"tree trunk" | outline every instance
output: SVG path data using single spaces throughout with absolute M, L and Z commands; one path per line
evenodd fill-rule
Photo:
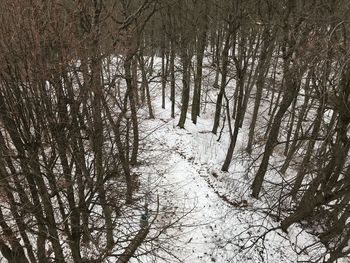
M 150 119 L 154 119 L 153 109 L 152 106 L 152 102 L 150 93 L 149 86 L 147 78 L 147 75 L 145 67 L 145 62 L 143 58 L 143 54 L 140 54 L 138 57 L 142 78 L 142 90 L 145 90 L 146 97 L 147 101 L 147 105 Z
M 171 43 L 170 62 L 170 81 L 171 95 L 170 100 L 171 98 L 171 117 L 174 118 L 175 118 L 175 45 L 173 40 Z
M 224 163 L 221 170 L 224 171 L 228 171 L 229 166 L 231 162 L 236 143 L 240 127 L 241 119 L 243 115 L 244 108 L 242 106 L 243 102 L 244 84 L 244 77 L 245 71 L 241 68 L 240 68 L 237 73 L 238 77 L 238 90 L 237 109 L 237 113 L 235 118 L 235 122 L 233 134 L 231 134 L 230 143 L 226 156 Z M 230 116 L 227 117 L 230 118 Z
M 297 150 L 299 147 L 300 143 L 298 144 L 299 135 L 300 131 L 302 128 L 303 121 L 306 117 L 310 108 L 309 105 L 309 97 L 310 99 L 309 88 L 310 74 L 308 74 L 306 81 L 304 91 L 305 89 L 305 95 L 304 102 L 301 108 L 295 130 L 292 143 L 287 153 L 285 151 L 286 158 L 280 170 L 281 173 L 284 174 L 288 168 L 291 161 L 292 161 L 294 154 Z M 291 126 L 289 130 L 289 134 L 287 137 L 287 144 L 289 140 L 290 140 L 292 131 L 292 127 Z M 295 100 L 293 107 L 294 111 L 296 102 Z M 312 105 L 313 104 L 313 100 L 312 99 L 311 104 Z M 292 113 L 293 115 L 293 110 Z
M 299 80 L 292 79 L 290 76 L 286 76 L 285 82 L 286 87 L 285 88 L 285 92 L 279 108 L 273 120 L 272 124 L 265 147 L 263 157 L 261 163 L 257 172 L 254 179 L 252 186 L 252 197 L 258 198 L 267 169 L 269 160 L 274 148 L 276 144 L 279 133 L 280 126 L 285 113 L 294 99 L 297 97 L 300 85 Z M 286 75 L 290 75 L 290 72 L 286 72 Z
M 190 57 L 187 50 L 182 50 L 181 61 L 182 59 L 182 75 L 183 73 L 182 80 L 183 87 L 182 94 L 182 104 L 180 117 L 179 121 L 178 126 L 183 129 L 185 124 L 188 107 L 189 103 L 190 89 Z
M 197 40 L 196 65 L 196 73 L 194 83 L 194 88 L 192 104 L 192 108 L 191 115 L 192 121 L 195 125 L 197 122 L 197 118 L 200 114 L 201 91 L 202 75 L 203 61 L 204 53 L 206 45 L 207 25 L 207 4 L 208 3 L 204 2 L 205 8 L 204 13 L 201 18 L 202 26 L 201 28 L 200 26 L 200 32 Z
M 222 61 L 221 75 L 222 75 L 221 81 L 220 90 L 217 96 L 216 105 L 215 115 L 214 120 L 214 124 L 212 129 L 212 133 L 217 134 L 217 130 L 219 126 L 221 113 L 222 103 L 223 98 L 225 90 L 227 78 L 228 68 L 229 59 L 228 58 L 228 54 L 230 47 L 230 39 L 233 32 L 229 27 L 227 34 L 226 35 L 224 46 L 221 57 Z
M 139 134 L 138 125 L 137 108 L 135 98 L 135 89 L 132 85 L 131 66 L 131 61 L 132 57 L 126 57 L 124 64 L 125 73 L 125 77 L 127 88 L 127 92 L 130 103 L 131 118 L 132 122 L 133 132 L 133 140 L 132 151 L 131 155 L 130 162 L 131 165 L 135 165 L 137 164 L 137 160 L 139 145 Z
M 162 93 L 162 104 L 161 106 L 164 110 L 165 108 L 165 98 L 167 77 L 166 74 L 166 55 L 165 48 L 166 50 L 165 44 L 166 46 L 165 39 L 165 34 L 163 34 L 161 41 L 161 71 L 162 77 L 161 75 Z M 165 27 L 164 23 L 162 27 L 165 32 Z

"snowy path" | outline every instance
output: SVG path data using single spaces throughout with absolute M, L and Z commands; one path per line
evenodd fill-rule
M 254 206 L 254 200 L 248 200 L 249 207 L 240 208 L 230 204 L 230 200 L 225 200 L 225 195 L 218 194 L 216 188 L 209 183 L 216 163 L 220 162 L 220 154 L 223 155 L 222 145 L 214 140 L 209 146 L 203 144 L 208 142 L 208 136 L 213 136 L 205 132 L 208 128 L 205 123 L 199 130 L 196 126 L 192 126 L 187 130 L 182 130 L 176 127 L 174 121 L 169 119 L 148 120 L 147 126 L 151 132 L 147 140 L 150 159 L 155 159 L 155 168 L 157 172 L 152 174 L 153 178 L 158 184 L 154 189 L 160 200 L 160 215 L 156 224 L 163 225 L 171 223 L 172 227 L 168 229 L 160 242 L 164 243 L 160 252 L 163 259 L 158 258 L 146 262 L 177 262 L 194 263 L 217 262 L 221 263 L 230 262 L 248 262 L 252 263 L 265 262 L 298 262 L 298 260 L 306 260 L 305 255 L 297 255 L 291 246 L 291 242 L 285 234 L 278 230 L 269 232 L 264 239 L 259 239 L 255 246 L 249 249 L 241 250 L 242 246 L 249 247 L 253 239 L 260 236 L 264 229 L 277 227 L 278 223 L 274 222 L 267 216 L 255 211 Z M 232 186 L 232 191 L 241 192 L 242 185 Z
M 174 164 L 170 169 L 166 179 L 176 185 L 176 195 L 180 205 L 184 205 L 188 211 L 193 209 L 186 222 L 188 226 L 187 233 L 179 239 L 186 245 L 181 252 L 185 256 L 186 262 L 207 262 L 214 261 L 223 262 L 217 259 L 221 256 L 218 253 L 215 238 L 222 234 L 226 230 L 225 215 L 230 212 L 231 208 L 226 205 L 209 187 L 207 183 L 201 175 L 190 165 L 191 164 L 176 152 L 169 162 Z
M 178 226 L 172 229 L 168 234 L 173 240 L 169 246 L 177 260 L 172 259 L 171 262 L 236 262 L 234 253 L 238 248 L 226 241 L 231 239 L 233 230 L 236 232 L 243 231 L 239 227 L 240 222 L 236 220 L 235 214 L 241 213 L 236 209 L 220 198 L 209 185 L 207 181 L 209 168 L 207 164 L 199 163 L 193 156 L 195 151 L 191 142 L 193 134 L 186 130 L 180 130 L 170 123 L 159 127 L 152 135 L 153 139 L 153 146 L 162 145 L 160 162 L 159 166 L 165 167 L 165 172 L 161 182 L 159 183 L 164 209 L 170 211 L 169 206 L 172 206 L 175 216 L 182 217 Z M 239 229 L 238 231 L 233 227 L 235 226 Z M 162 262 L 158 260 L 155 262 Z
M 149 151 L 155 153 L 159 161 L 157 165 L 157 170 L 163 170 L 164 174 L 161 180 L 157 183 L 161 206 L 165 213 L 169 215 L 169 211 L 174 213 L 174 218 L 168 220 L 166 215 L 161 216 L 161 220 L 170 221 L 180 218 L 179 223 L 169 231 L 168 235 L 173 237 L 171 243 L 166 245 L 177 258 L 165 257 L 171 262 L 228 262 L 227 256 L 228 254 L 225 248 L 221 247 L 222 237 L 233 227 L 226 223 L 226 217 L 231 218 L 232 211 L 232 207 L 223 200 L 215 193 L 206 180 L 208 176 L 208 167 L 202 165 L 195 160 L 191 155 L 192 151 L 191 146 L 185 139 L 191 139 L 191 132 L 174 128 L 172 123 L 165 123 L 170 120 L 161 122 L 154 120 L 152 126 L 156 125 L 158 128 L 154 131 L 149 139 L 151 145 Z M 162 262 L 159 259 L 155 262 Z

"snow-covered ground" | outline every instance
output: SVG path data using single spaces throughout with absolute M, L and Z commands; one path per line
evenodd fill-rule
M 249 262 L 317 262 L 323 250 L 315 238 L 295 226 L 287 234 L 278 229 L 279 222 L 267 214 L 271 212 L 263 198 L 261 201 L 250 198 L 249 179 L 247 172 L 247 163 L 239 153 L 239 147 L 244 141 L 244 135 L 239 138 L 238 149 L 229 173 L 222 173 L 220 169 L 228 144 L 227 133 L 219 143 L 217 137 L 210 132 L 212 123 L 209 118 L 199 118 L 197 125 L 193 125 L 191 121 L 187 120 L 185 129 L 180 129 L 176 126 L 178 119 L 171 119 L 169 110 L 156 108 L 156 120 L 146 120 L 143 124 L 143 128 L 146 132 L 144 158 L 148 160 L 149 164 L 139 167 L 150 192 L 149 202 L 154 204 L 151 207 L 150 218 L 155 217 L 157 208 L 156 198 L 159 198 L 159 211 L 154 226 L 153 234 L 166 225 L 170 226 L 160 232 L 158 237 L 149 241 L 144 245 L 149 249 L 154 250 L 160 257 L 144 256 L 138 257 L 135 262 Z

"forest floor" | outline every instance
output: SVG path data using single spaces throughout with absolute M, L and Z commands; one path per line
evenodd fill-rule
M 142 153 L 142 157 L 148 163 L 139 167 L 140 173 L 144 175 L 143 180 L 155 205 L 155 198 L 159 198 L 158 205 L 151 206 L 150 217 L 154 216 L 158 208 L 157 218 L 154 231 L 163 226 L 170 225 L 159 237 L 156 243 L 154 239 L 148 244 L 160 257 L 156 258 L 149 256 L 138 258 L 143 262 L 186 262 L 190 263 L 203 262 L 312 262 L 322 253 L 322 249 L 315 238 L 303 231 L 296 225 L 290 228 L 288 235 L 279 229 L 279 222 L 270 215 L 273 211 L 269 207 L 269 203 L 267 199 L 256 200 L 250 197 L 250 179 L 247 172 L 249 161 L 245 160 L 239 149 L 243 145 L 245 138 L 239 137 L 237 149 L 229 173 L 222 173 L 220 169 L 228 144 L 228 132 L 224 132 L 221 140 L 217 141 L 218 137 L 210 132 L 212 121 L 204 115 L 198 119 L 197 125 L 193 125 L 189 118 L 184 129 L 177 128 L 177 118 L 171 120 L 169 110 L 157 108 L 155 120 L 147 120 L 141 125 L 147 134 L 144 140 L 146 150 Z

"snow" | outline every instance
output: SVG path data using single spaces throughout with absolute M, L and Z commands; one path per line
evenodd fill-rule
M 230 169 L 230 173 L 222 173 L 219 168 L 225 156 L 228 143 L 227 131 L 221 141 L 217 142 L 217 136 L 210 133 L 212 122 L 209 118 L 199 118 L 197 125 L 193 125 L 188 118 L 185 129 L 180 129 L 176 126 L 178 119 L 171 119 L 169 110 L 156 108 L 156 120 L 148 120 L 143 124 L 143 128 L 149 131 L 146 137 L 147 150 L 142 154 L 150 160 L 154 159 L 153 168 L 147 167 L 147 177 L 144 181 L 152 185 L 151 196 L 159 198 L 160 211 L 152 231 L 153 235 L 163 227 L 170 225 L 157 239 L 149 240 L 145 246 L 154 249 L 159 257 L 153 257 L 149 255 L 138 256 L 135 262 L 269 262 L 306 262 L 317 261 L 324 250 L 313 236 L 307 233 L 294 224 L 288 235 L 279 229 L 279 222 L 269 215 L 269 205 L 264 199 L 256 200 L 250 197 L 249 178 L 247 163 L 240 151 L 240 147 L 244 145 L 244 134 L 239 137 L 235 159 Z M 154 201 L 151 207 L 151 216 L 155 217 L 156 206 Z M 145 171 L 146 167 L 140 166 L 139 171 Z M 154 105 L 160 105 L 156 101 Z

